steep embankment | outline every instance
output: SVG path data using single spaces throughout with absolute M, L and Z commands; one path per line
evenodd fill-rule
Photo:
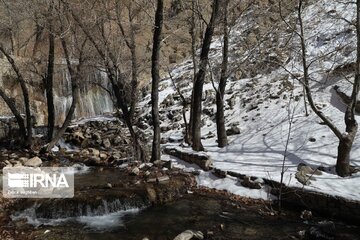
M 204 86 L 205 97 L 203 102 L 202 129 L 203 142 L 206 152 L 213 159 L 215 168 L 273 180 L 280 181 L 282 162 L 285 154 L 285 165 L 284 184 L 297 187 L 360 201 L 359 173 L 347 178 L 341 178 L 336 175 L 333 168 L 336 162 L 338 140 L 334 135 L 310 109 L 310 116 L 305 116 L 302 86 L 297 79 L 301 79 L 303 75 L 298 35 L 280 21 L 262 34 L 262 40 L 248 48 L 243 47 L 243 40 L 248 38 L 249 30 L 257 27 L 250 17 L 251 10 L 239 19 L 231 32 L 231 73 L 228 80 L 225 101 L 227 126 L 230 143 L 226 148 L 220 149 L 216 147 L 215 103 L 215 92 L 210 81 Z M 355 28 L 348 22 L 353 22 L 356 16 L 354 8 L 351 4 L 323 1 L 318 1 L 306 6 L 303 13 L 308 58 L 312 89 L 317 106 L 338 126 L 341 131 L 345 131 L 343 118 L 345 106 L 332 87 L 337 84 L 343 92 L 350 93 L 353 76 L 351 65 L 355 61 L 356 50 Z M 182 117 L 182 109 L 181 100 L 173 86 L 172 80 L 167 76 L 161 83 L 160 99 L 161 105 L 161 124 L 163 143 L 174 142 L 182 139 L 184 123 Z M 267 188 L 263 186 L 261 190 L 249 191 L 241 186 L 236 178 L 228 177 L 224 179 L 218 179 L 211 174 L 200 171 L 198 180 L 201 185 L 226 189 L 238 194 L 262 198 L 269 198 Z M 179 65 L 171 71 L 172 78 L 188 100 L 191 93 L 192 62 L 188 60 Z M 299 162 L 316 168 L 320 167 L 324 170 L 321 175 L 312 175 L 309 186 L 303 186 L 295 177 Z M 221 54 L 221 37 L 213 41 L 210 59 L 214 77 L 216 80 Z M 139 118 L 139 125 L 147 135 L 151 132 L 150 109 Z M 353 147 L 350 164 L 360 167 L 360 142 L 356 140 Z M 292 26 L 296 26 L 296 15 L 289 15 L 286 19 Z M 144 109 L 149 106 L 150 96 L 147 96 L 139 106 Z M 287 153 L 284 152 L 289 131 L 289 122 L 292 122 Z M 189 116 L 189 109 L 187 109 L 187 119 Z M 207 77 L 210 79 L 210 70 Z

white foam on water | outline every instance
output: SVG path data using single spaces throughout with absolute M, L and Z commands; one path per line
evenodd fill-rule
M 35 208 L 29 208 L 17 215 L 12 215 L 11 218 L 14 222 L 21 219 L 26 219 L 28 224 L 32 225 L 36 227 L 42 226 L 56 226 L 63 225 L 67 223 L 78 223 L 83 224 L 85 228 L 97 231 L 101 231 L 123 226 L 123 218 L 128 215 L 132 215 L 136 214 L 141 210 L 138 208 L 130 209 L 126 210 L 122 210 L 115 212 L 107 214 L 96 216 L 87 216 L 73 217 L 52 219 L 42 218 L 36 218 Z

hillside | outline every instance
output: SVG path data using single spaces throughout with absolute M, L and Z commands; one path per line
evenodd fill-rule
M 265 38 L 254 49 L 243 49 L 243 41 L 248 35 L 248 29 L 253 29 L 255 23 L 248 20 L 249 13 L 240 18 L 231 32 L 231 73 L 228 80 L 225 102 L 227 127 L 235 135 L 229 136 L 230 144 L 222 149 L 216 148 L 215 101 L 215 92 L 208 73 L 208 83 L 204 86 L 205 98 L 203 102 L 202 133 L 205 151 L 214 161 L 214 167 L 222 170 L 235 172 L 255 177 L 280 181 L 282 161 L 286 155 L 284 181 L 286 185 L 299 187 L 360 201 L 360 172 L 346 178 L 337 177 L 333 168 L 336 162 L 338 139 L 310 109 L 309 116 L 305 116 L 302 85 L 294 77 L 302 79 L 302 70 L 299 40 L 295 33 L 280 21 L 264 34 Z M 307 48 L 307 57 L 312 64 L 310 68 L 312 89 L 317 106 L 344 132 L 344 120 L 343 122 L 345 105 L 333 88 L 336 84 L 342 92 L 350 94 L 353 75 L 351 66 L 355 60 L 356 48 L 355 29 L 348 23 L 356 20 L 354 5 L 322 0 L 310 4 L 304 9 L 303 16 Z M 163 146 L 173 145 L 178 146 L 182 139 L 183 133 L 182 104 L 169 76 L 162 80 L 160 93 Z M 212 174 L 199 170 L 198 183 L 203 186 L 225 189 L 237 194 L 258 198 L 271 198 L 265 186 L 260 190 L 249 190 L 241 186 L 236 178 L 230 177 L 219 179 Z M 171 72 L 172 77 L 185 96 L 190 98 L 192 86 L 192 63 L 190 59 L 173 68 Z M 300 163 L 323 170 L 321 175 L 312 175 L 309 186 L 305 186 L 294 178 Z M 216 80 L 221 55 L 222 37 L 213 40 L 210 59 L 214 77 Z M 149 94 L 140 105 L 140 109 L 149 108 L 139 119 L 139 124 L 147 136 L 151 134 Z M 351 154 L 351 165 L 360 167 L 360 142 L 356 140 Z M 165 154 L 164 159 L 170 159 L 185 167 L 196 168 Z M 289 121 L 292 122 L 287 152 L 284 153 L 289 130 Z M 291 22 L 296 20 L 296 15 L 289 15 L 285 20 Z M 189 116 L 189 109 L 187 109 L 187 119 Z M 261 52 L 256 48 L 265 49 Z M 241 134 L 236 134 L 238 128 Z M 185 146 L 186 151 L 192 151 Z

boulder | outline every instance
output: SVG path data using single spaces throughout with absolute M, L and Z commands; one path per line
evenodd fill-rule
M 200 231 L 187 230 L 182 233 L 178 235 L 173 239 L 176 240 L 182 240 L 199 239 L 204 239 L 204 234 Z
M 243 179 L 243 181 L 241 183 L 242 186 L 252 189 L 261 189 L 261 184 L 258 182 L 252 181 L 249 176 L 245 176 Z
M 38 167 L 42 164 L 42 160 L 38 157 L 34 157 L 30 159 L 28 159 L 25 163 L 24 161 L 24 166 L 31 167 Z
M 236 126 L 230 126 L 232 127 L 226 130 L 226 134 L 229 136 L 240 134 L 240 129 Z
M 179 148 L 165 148 L 164 152 L 167 154 L 174 156 L 183 160 L 189 163 L 193 163 L 196 164 L 204 170 L 208 172 L 211 168 L 212 170 L 213 162 L 208 155 L 204 153 L 192 152 L 185 151 Z

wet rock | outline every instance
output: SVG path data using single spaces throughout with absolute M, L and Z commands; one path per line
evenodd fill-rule
M 42 160 L 38 157 L 34 157 L 30 159 L 28 159 L 25 163 L 24 161 L 24 166 L 31 167 L 37 167 L 41 166 L 42 162 Z
M 102 164 L 102 163 L 101 159 L 97 156 L 91 156 L 90 158 L 85 161 L 86 165 L 91 166 L 101 166 Z
M 301 212 L 300 218 L 306 220 L 310 220 L 312 217 L 313 216 L 311 211 L 309 210 L 305 210 Z
M 336 230 L 335 225 L 332 221 L 322 221 L 317 224 L 317 226 L 314 226 L 305 232 L 305 239 L 309 239 L 310 240 L 314 239 L 319 240 L 331 240 L 335 239 L 336 234 Z
M 204 239 L 204 236 L 202 232 L 200 231 L 187 230 L 182 233 L 178 235 L 173 239 L 176 240 L 182 240 L 199 239 Z

